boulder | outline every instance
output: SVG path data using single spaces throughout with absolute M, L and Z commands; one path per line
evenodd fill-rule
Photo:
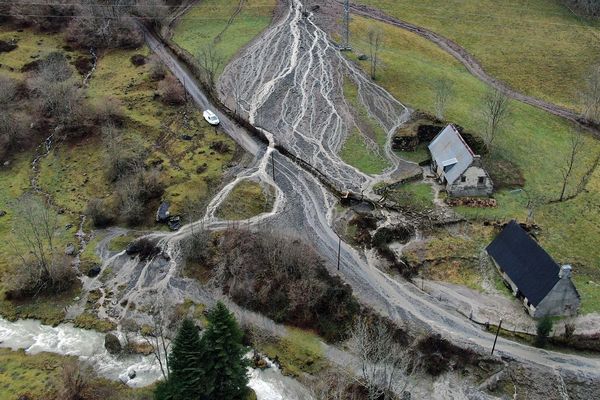
M 112 354 L 117 354 L 121 353 L 122 349 L 121 343 L 120 342 L 116 335 L 115 335 L 111 333 L 106 333 L 105 338 L 104 345 L 107 351 Z
M 72 256 L 73 256 L 76 254 L 76 250 L 75 246 L 71 243 L 69 243 L 66 247 L 65 251 L 65 255 Z
M 7 212 L 3 210 L 0 210 L 0 217 L 2 217 L 8 214 L 7 213 Z
M 137 375 L 136 371 L 133 369 L 132 369 L 128 371 L 128 375 L 129 379 L 134 379 Z
M 180 229 L 182 225 L 180 216 L 170 216 L 167 223 L 170 230 L 175 231 L 179 230 Z
M 182 136 L 181 134 L 181 139 L 187 141 L 189 141 L 193 139 L 193 137 L 187 134 L 183 134 Z
M 13 51 L 15 49 L 18 47 L 17 44 L 11 41 L 11 42 L 0 40 L 0 53 Z
M 101 271 L 101 266 L 97 265 L 93 267 L 88 271 L 88 277 L 93 278 L 99 275 Z
M 365 61 L 369 59 L 369 57 L 365 54 L 361 54 L 359 55 L 358 56 L 358 60 Z

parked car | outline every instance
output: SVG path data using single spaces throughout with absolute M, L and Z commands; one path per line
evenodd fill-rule
M 203 112 L 203 116 L 206 121 L 210 124 L 214 126 L 218 125 L 220 122 L 217 116 L 210 110 L 206 110 Z

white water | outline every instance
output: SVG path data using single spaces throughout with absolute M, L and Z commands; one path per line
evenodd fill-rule
M 77 328 L 70 324 L 62 324 L 55 327 L 44 325 L 36 320 L 19 320 L 13 323 L 0 317 L 0 347 L 14 350 L 23 349 L 29 354 L 44 352 L 75 356 L 82 360 L 90 363 L 99 375 L 112 380 L 119 380 L 132 387 L 140 387 L 149 385 L 161 378 L 161 373 L 154 356 L 133 355 L 121 356 L 111 355 L 104 347 L 104 334 L 94 331 Z M 310 396 L 304 387 L 296 381 L 282 375 L 275 365 L 269 362 L 270 368 L 263 370 L 253 369 L 249 371 L 249 386 L 256 391 L 258 400 L 310 400 Z M 136 370 L 136 377 L 129 380 L 128 373 L 132 370 Z

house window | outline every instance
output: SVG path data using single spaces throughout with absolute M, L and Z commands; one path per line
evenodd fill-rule
M 478 184 L 482 185 L 483 184 L 485 183 L 485 177 L 478 177 Z
M 461 183 L 465 183 L 466 181 L 466 176 L 461 176 Z

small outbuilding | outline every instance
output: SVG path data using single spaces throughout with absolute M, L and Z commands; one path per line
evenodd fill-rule
M 437 135 L 428 146 L 432 161 L 431 169 L 446 188 L 446 190 L 450 196 L 458 197 L 467 196 L 489 196 L 493 191 L 493 183 L 488 174 L 482 165 L 480 156 L 475 154 L 468 145 L 454 126 L 450 124 Z
M 580 304 L 580 296 L 571 279 L 572 270 L 570 265 L 559 266 L 544 250 L 514 219 L 501 232 L 486 249 L 502 277 L 515 296 L 520 299 L 530 315 L 536 318 L 548 316 L 571 316 L 576 315 Z

